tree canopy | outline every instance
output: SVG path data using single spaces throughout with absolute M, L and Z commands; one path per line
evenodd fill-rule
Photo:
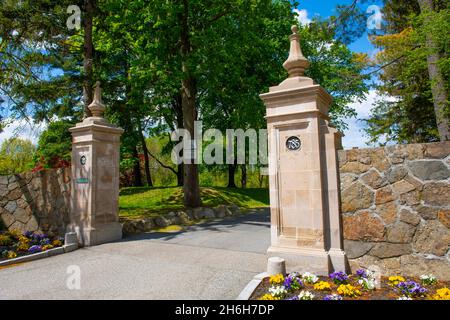
M 1 0 L 0 19 L 0 46 L 1 64 L 0 89 L 14 117 L 31 117 L 36 122 L 47 122 L 49 127 L 40 138 L 36 159 L 52 167 L 61 160 L 69 160 L 70 135 L 66 130 L 85 115 L 85 107 L 89 97 L 86 87 L 92 80 L 101 81 L 109 120 L 125 129 L 121 150 L 124 169 L 133 171 L 132 185 L 152 184 L 150 159 L 158 159 L 147 142 L 149 137 L 161 137 L 178 128 L 184 128 L 193 133 L 194 120 L 202 120 L 206 128 L 231 129 L 265 128 L 265 109 L 259 97 L 270 86 L 279 84 L 287 76 L 281 65 L 288 56 L 290 27 L 298 21 L 292 9 L 299 3 L 287 0 L 229 0 L 223 1 L 201 0 L 168 1 L 164 0 L 124 0 L 70 1 L 26 0 L 18 2 Z M 300 26 L 301 42 L 304 54 L 312 63 L 307 75 L 313 78 L 333 95 L 334 101 L 330 111 L 333 123 L 340 129 L 347 127 L 343 118 L 356 115 L 349 102 L 363 99 L 368 87 L 364 73 L 365 60 L 349 49 L 345 40 L 339 37 L 338 24 L 334 28 L 329 21 L 316 18 L 308 26 Z M 184 185 L 186 205 L 196 206 L 200 203 L 199 192 L 198 166 L 194 164 L 174 165 L 158 161 L 162 166 L 177 174 L 178 184 Z M 67 29 L 68 6 L 74 4 L 81 8 L 82 29 Z M 144 159 L 144 174 L 141 169 L 141 159 Z M 162 150 L 170 149 L 171 141 Z
M 0 175 L 8 175 L 25 172 L 33 167 L 33 159 L 36 148 L 35 147 L 30 140 L 26 140 L 22 139 L 15 137 L 17 138 L 11 138 L 3 141 L 0 147 Z

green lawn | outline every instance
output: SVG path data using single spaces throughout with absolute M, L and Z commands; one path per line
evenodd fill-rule
M 160 187 L 152 188 L 144 187 L 142 188 L 123 188 L 120 192 L 119 204 L 120 210 L 120 217 L 125 218 L 133 218 L 154 216 L 177 209 L 184 209 L 182 187 Z M 265 207 L 269 205 L 269 194 L 268 189 L 263 189 L 251 188 L 247 189 L 214 187 L 201 188 L 202 207 L 215 207 L 222 204 L 234 204 L 242 208 L 250 208 Z

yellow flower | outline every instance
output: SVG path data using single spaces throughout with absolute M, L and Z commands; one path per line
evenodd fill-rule
M 62 246 L 62 242 L 59 240 L 54 240 L 52 243 L 53 247 L 58 247 Z
M 20 241 L 18 242 L 25 243 L 29 243 L 30 241 L 30 239 L 24 236 L 20 236 L 18 240 Z
M 356 297 L 361 295 L 361 292 L 353 286 L 349 284 L 346 285 L 342 284 L 338 287 L 337 292 L 341 295 L 343 295 L 349 297 Z
M 284 276 L 281 274 L 276 274 L 278 275 L 271 276 L 269 279 L 270 284 L 282 284 L 284 281 Z
M 13 242 L 13 241 L 10 237 L 9 235 L 1 235 L 0 233 L 0 246 L 8 246 L 12 244 Z
M 13 251 L 8 251 L 7 255 L 7 259 L 12 259 L 17 257 L 17 254 Z
M 19 242 L 19 244 L 17 248 L 17 251 L 24 252 L 28 251 L 29 247 L 28 243 Z
M 261 300 L 281 300 L 277 297 L 275 297 L 270 294 L 266 294 L 264 295 L 260 298 L 258 299 Z
M 11 230 L 6 233 L 8 235 L 15 239 L 19 239 L 22 235 L 22 234 L 19 230 L 15 229 L 13 230 Z
M 326 290 L 331 290 L 331 285 L 327 282 L 321 281 L 315 284 L 314 285 L 314 289 L 317 290 L 323 291 Z
M 436 294 L 434 296 L 433 294 L 433 299 L 436 300 L 450 300 L 450 289 L 446 287 L 436 290 Z
M 53 245 L 45 245 L 42 247 L 42 251 L 46 251 L 53 248 Z
M 398 283 L 406 281 L 402 276 L 391 276 L 387 279 L 389 280 L 389 284 L 393 286 L 396 286 Z

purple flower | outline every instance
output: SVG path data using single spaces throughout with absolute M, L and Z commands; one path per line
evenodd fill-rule
M 40 243 L 42 245 L 47 245 L 51 243 L 50 239 L 49 238 L 45 238 L 41 240 Z
M 342 296 L 335 294 L 330 294 L 332 295 L 327 295 L 322 299 L 327 301 L 336 300 L 342 300 Z
M 367 274 L 366 270 L 362 269 L 358 269 L 356 272 L 357 275 L 361 278 L 367 278 Z
M 301 280 L 297 277 L 296 276 L 288 275 L 285 279 L 283 284 L 286 290 L 293 290 L 300 289 L 301 286 L 303 286 L 303 284 Z
M 404 295 L 411 297 L 416 296 L 421 296 L 427 292 L 427 288 L 422 287 L 417 283 L 414 281 L 408 280 L 410 281 L 401 282 L 397 284 L 397 287 L 400 292 Z
M 334 272 L 329 275 L 330 278 L 337 284 L 339 284 L 346 283 L 348 279 L 348 275 L 345 273 L 341 271 L 337 272 Z
M 32 237 L 34 232 L 30 231 L 26 231 L 24 234 L 25 237 L 30 238 Z
M 31 253 L 37 253 L 42 251 L 42 247 L 38 245 L 34 245 L 28 249 L 28 252 Z
M 289 276 L 287 276 L 284 281 L 284 286 L 286 289 L 290 289 L 291 285 L 292 285 L 293 279 Z
M 299 300 L 298 296 L 294 296 L 286 299 L 284 300 Z

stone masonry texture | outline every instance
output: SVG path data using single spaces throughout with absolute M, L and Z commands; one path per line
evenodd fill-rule
M 344 150 L 339 151 L 341 191 L 341 204 L 344 234 L 344 248 L 349 259 L 350 266 L 353 272 L 358 268 L 373 265 L 379 266 L 384 274 L 400 274 L 416 276 L 426 273 L 432 273 L 441 279 L 450 280 L 450 148 L 450 142 L 441 142 L 437 143 L 400 145 L 377 148 Z
M 46 170 L 35 172 L 30 172 L 8 176 L 0 176 L 0 219 L 4 227 L 10 230 L 31 231 L 39 230 L 56 234 L 64 235 L 66 225 L 69 221 L 70 195 L 70 168 L 63 168 L 55 170 Z

